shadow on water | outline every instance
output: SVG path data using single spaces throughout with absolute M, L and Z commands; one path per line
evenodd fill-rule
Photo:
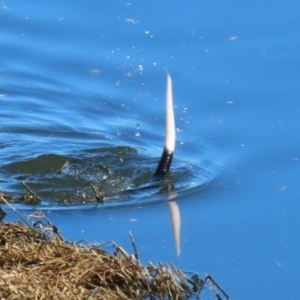
M 82 151 L 77 155 L 68 156 L 53 154 L 46 154 L 22 161 L 13 162 L 1 167 L 2 186 L 6 193 L 13 193 L 16 204 L 20 205 L 19 209 L 27 209 L 27 205 L 32 206 L 32 202 L 25 203 L 21 196 L 26 192 L 21 182 L 25 182 L 39 197 L 41 201 L 35 204 L 35 208 L 42 209 L 60 209 L 64 208 L 71 209 L 79 206 L 87 208 L 97 203 L 95 193 L 91 185 L 104 196 L 104 204 L 100 207 L 122 206 L 126 205 L 147 204 L 166 200 L 167 194 L 176 194 L 188 190 L 202 188 L 212 182 L 217 175 L 217 171 L 212 162 L 205 160 L 200 164 L 174 158 L 171 171 L 161 182 L 150 182 L 159 158 L 148 157 L 145 148 L 134 148 L 127 146 L 107 147 Z

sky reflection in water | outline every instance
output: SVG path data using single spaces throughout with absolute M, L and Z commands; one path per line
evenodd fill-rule
M 67 238 L 77 240 L 85 238 L 92 242 L 114 240 L 126 248 L 131 249 L 127 231 L 132 231 L 143 261 L 174 261 L 179 268 L 212 274 L 234 299 L 273 298 L 295 298 L 297 294 L 297 266 L 299 247 L 297 229 L 299 225 L 299 143 L 294 133 L 299 127 L 299 100 L 298 35 L 300 27 L 298 4 L 294 1 L 286 3 L 278 1 L 239 3 L 179 1 L 170 5 L 164 1 L 149 2 L 125 1 L 75 3 L 70 1 L 46 3 L 10 1 L 1 5 L 0 18 L 2 25 L 0 55 L 0 146 L 1 150 L 0 189 L 19 193 L 22 189 L 21 182 L 30 179 L 34 189 L 45 189 L 46 178 L 51 184 L 51 190 L 80 190 L 78 183 L 86 181 L 83 177 L 61 182 L 54 175 L 68 160 L 83 163 L 88 155 L 96 166 L 96 158 L 101 158 L 101 149 L 125 147 L 136 150 L 133 159 L 145 164 L 145 177 L 161 154 L 164 136 L 164 94 L 166 70 L 172 74 L 174 91 L 177 137 L 173 174 L 183 185 L 190 186 L 201 177 L 196 176 L 197 170 L 210 170 L 209 185 L 177 193 L 175 199 L 167 200 L 167 193 L 158 201 L 128 206 L 118 206 L 70 205 L 70 210 L 58 205 L 44 210 Z M 25 214 L 35 207 L 17 204 L 17 208 Z M 132 161 L 128 165 L 128 170 L 139 177 Z M 179 225 L 173 220 L 180 215 L 180 244 L 178 232 Z M 7 220 L 15 220 L 15 215 L 9 213 Z M 174 247 L 173 229 L 177 246 Z M 97 152 L 87 154 L 90 149 Z

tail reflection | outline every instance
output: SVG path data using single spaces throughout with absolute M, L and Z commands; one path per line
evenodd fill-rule
M 181 251 L 180 232 L 181 223 L 180 214 L 180 210 L 178 204 L 174 201 L 168 201 L 168 205 L 170 213 L 172 225 L 174 242 L 175 242 L 175 245 L 177 256 L 180 256 Z M 170 194 L 168 198 L 168 200 L 169 200 L 177 196 L 176 194 Z

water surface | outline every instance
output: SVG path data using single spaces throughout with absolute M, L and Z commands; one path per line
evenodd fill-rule
M 128 252 L 132 251 L 128 231 L 133 233 L 142 262 L 169 261 L 186 270 L 212 274 L 233 299 L 274 298 L 294 299 L 298 296 L 297 284 L 299 243 L 296 230 L 299 226 L 299 144 L 296 134 L 299 124 L 299 22 L 299 3 L 275 1 L 243 3 L 217 1 L 208 3 L 196 1 L 169 3 L 165 1 L 143 2 L 134 1 L 40 2 L 34 1 L 25 5 L 17 1 L 2 2 L 0 42 L 0 146 L 1 150 L 0 189 L 16 197 L 15 207 L 24 215 L 35 209 L 42 209 L 70 240 L 86 239 L 96 243 L 113 240 L 122 245 Z M 90 183 L 107 192 L 118 192 L 139 187 L 150 179 L 161 154 L 164 137 L 164 96 L 167 71 L 172 75 L 173 80 L 177 135 L 176 150 L 171 172 L 160 187 L 103 204 L 96 203 Z M 39 204 L 25 203 L 18 197 L 27 192 L 21 182 L 25 182 L 43 199 Z M 180 216 L 180 250 L 174 240 L 174 205 Z M 8 220 L 16 220 L 15 214 L 6 207 Z

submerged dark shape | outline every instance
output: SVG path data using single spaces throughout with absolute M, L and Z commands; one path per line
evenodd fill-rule
M 153 188 L 159 186 L 159 181 L 163 179 L 168 172 L 170 168 L 172 161 L 173 155 L 175 148 L 175 142 L 176 136 L 174 110 L 173 104 L 172 85 L 172 80 L 169 74 L 167 75 L 166 98 L 166 127 L 165 140 L 163 152 L 154 174 L 152 178 L 149 182 L 138 187 L 132 189 L 128 189 L 121 192 L 105 194 L 96 190 L 98 189 L 92 184 L 92 188 L 98 202 L 104 202 L 108 200 L 114 200 L 126 197 L 133 194 Z
M 172 81 L 169 73 L 167 77 L 166 100 L 166 129 L 165 142 L 163 152 L 160 160 L 156 170 L 153 177 L 153 181 L 159 180 L 163 178 L 169 170 L 172 162 L 173 155 L 175 148 L 175 144 L 176 136 L 174 110 L 173 104 L 172 85 Z

